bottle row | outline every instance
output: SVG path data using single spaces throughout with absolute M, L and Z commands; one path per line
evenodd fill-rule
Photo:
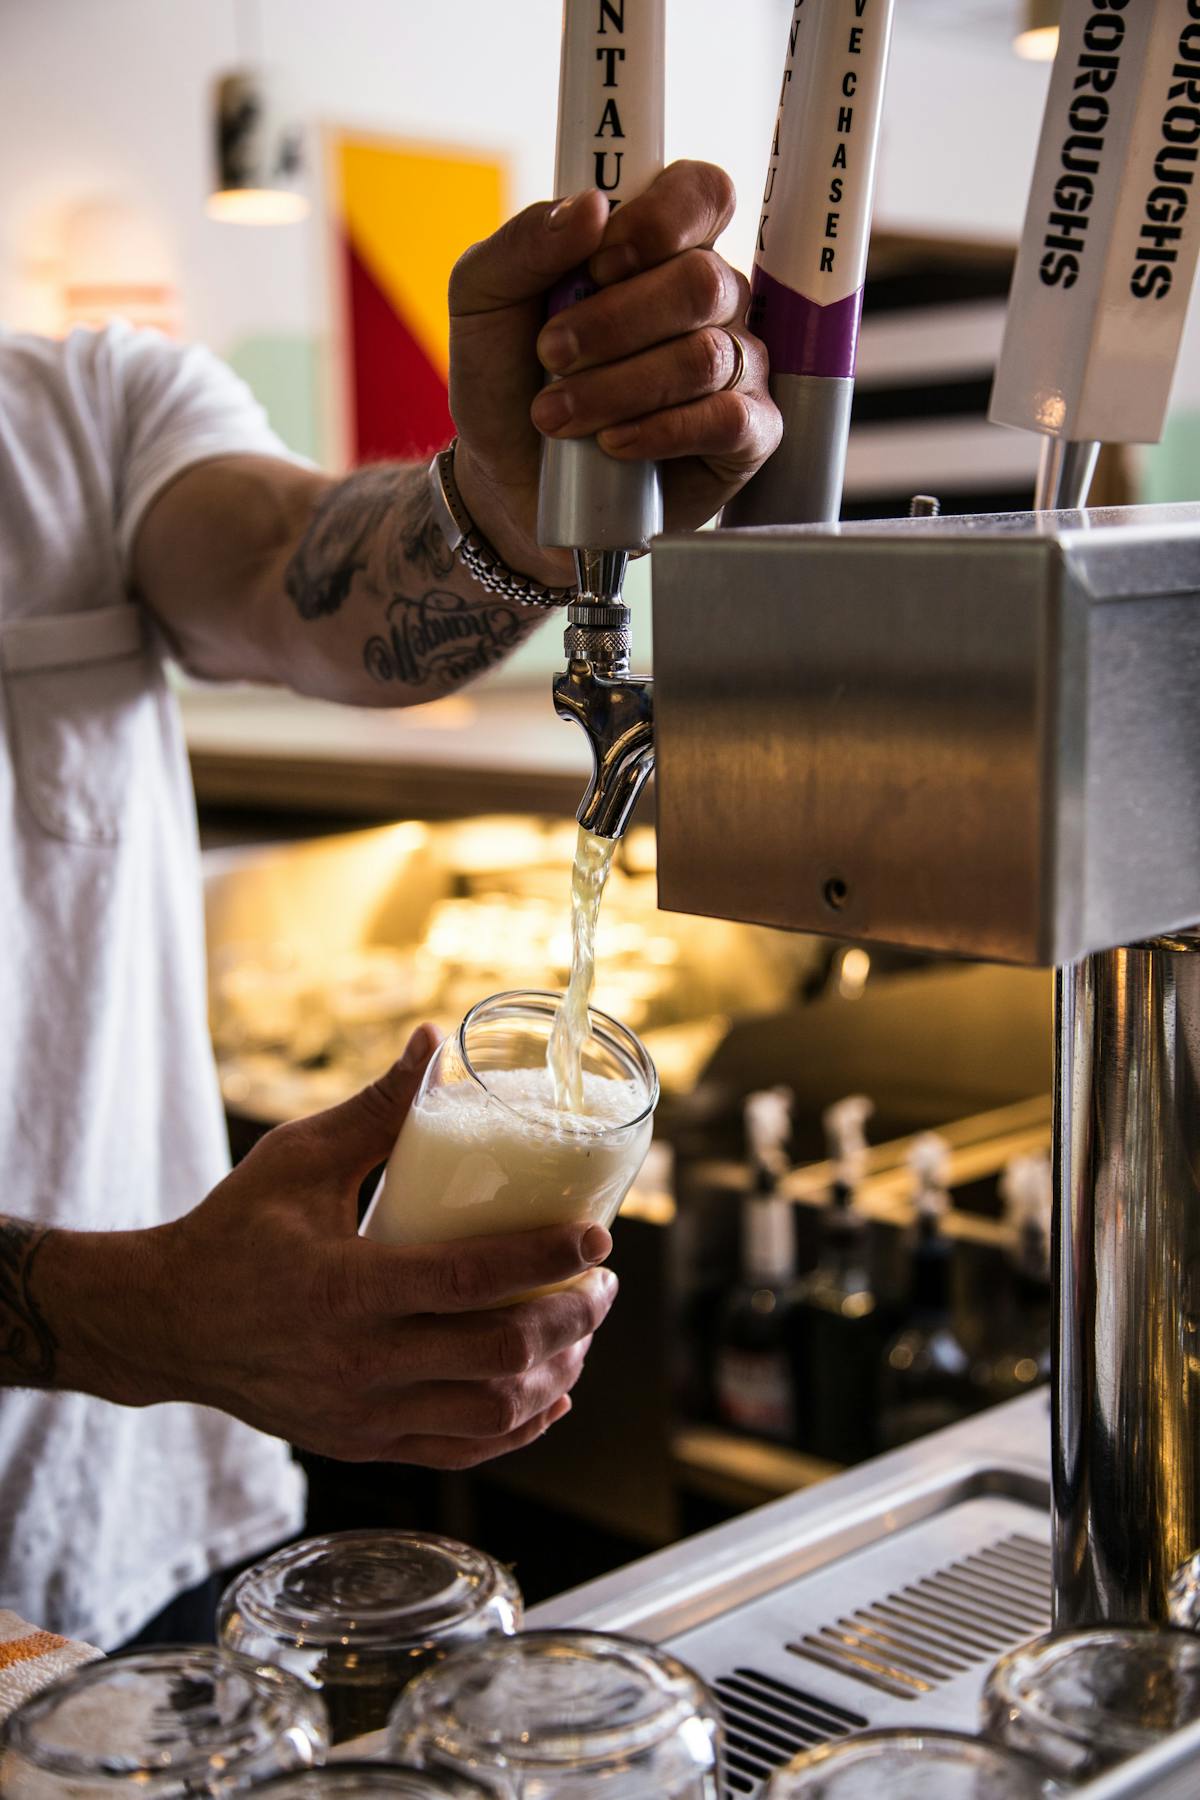
M 865 1130 L 872 1106 L 861 1096 L 847 1097 L 825 1112 L 832 1178 L 820 1207 L 799 1205 L 787 1188 L 791 1096 L 779 1088 L 749 1096 L 744 1107 L 749 1188 L 740 1202 L 740 1269 L 720 1292 L 710 1283 L 691 1295 L 682 1401 L 688 1414 L 844 1466 L 899 1446 L 1048 1380 L 1050 1356 L 1050 1239 L 1052 1183 L 1048 1154 L 1017 1155 L 1000 1173 L 996 1197 L 1002 1219 L 983 1244 L 951 1232 L 950 1146 L 935 1133 L 914 1138 L 907 1155 L 911 1223 L 903 1228 L 869 1219 L 858 1200 L 868 1158 Z

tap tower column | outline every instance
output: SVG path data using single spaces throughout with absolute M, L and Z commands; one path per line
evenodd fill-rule
M 1056 973 L 1056 1335 L 1052 1457 L 1056 1623 L 1064 1628 L 1102 1621 L 1163 1621 L 1172 1571 L 1200 1543 L 1200 1370 L 1196 1340 L 1200 1269 L 1200 940 L 1185 934 L 1148 944 L 1098 950 Z M 1192 187 L 1200 132 L 1200 39 L 1191 0 L 1166 0 L 1102 9 L 1092 0 L 1066 0 L 991 410 L 993 421 L 1039 431 L 1045 439 L 1038 497 L 1040 509 L 1084 507 L 1100 442 L 1156 442 L 1161 433 L 1200 245 L 1200 198 Z
M 1055 1274 L 1058 1302 L 1053 1450 L 1056 1623 L 1062 1627 L 1102 1620 L 1166 1621 L 1170 1576 L 1200 1540 L 1200 935 L 1187 934 L 1084 958 L 1056 977 L 1057 1075 L 1055 1100 L 1058 1192 Z

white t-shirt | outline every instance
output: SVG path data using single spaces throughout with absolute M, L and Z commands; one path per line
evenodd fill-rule
M 129 598 L 129 552 L 139 523 L 153 497 L 188 465 L 219 454 L 286 454 L 246 387 L 203 349 L 177 347 L 158 334 L 116 327 L 55 342 L 0 333 L 0 1212 L 71 1228 L 114 1229 L 155 1225 L 189 1210 L 228 1170 L 228 1150 L 207 1032 L 200 881 L 194 805 L 182 736 L 152 621 Z M 302 1515 L 302 1479 L 284 1446 L 215 1411 L 176 1403 L 129 1410 L 75 1393 L 0 1390 L 0 1602 L 39 1624 L 110 1648 L 133 1633 L 180 1590 L 296 1531 Z

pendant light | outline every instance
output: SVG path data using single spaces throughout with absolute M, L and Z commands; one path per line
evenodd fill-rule
M 1023 23 L 1014 40 L 1014 47 L 1018 55 L 1027 60 L 1036 61 L 1052 61 L 1057 53 L 1061 7 L 1061 0 L 1023 0 Z
M 235 0 L 239 66 L 220 77 L 215 85 L 213 103 L 215 182 L 206 205 L 208 216 L 219 221 L 246 224 L 276 224 L 296 222 L 307 217 L 311 206 L 300 186 L 304 171 L 302 133 L 294 120 L 289 119 L 282 104 L 279 83 L 262 65 L 260 21 L 257 0 Z

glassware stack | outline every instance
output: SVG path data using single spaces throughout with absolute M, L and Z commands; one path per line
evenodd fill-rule
M 638 1800 L 718 1800 L 721 1730 L 716 1703 L 702 1681 L 680 1661 L 646 1643 L 596 1633 L 537 1631 L 485 1642 L 448 1660 L 413 1683 L 398 1701 L 389 1730 L 390 1748 L 397 1760 L 474 1779 L 496 1800 Z
M 482 1552 L 448 1538 L 401 1531 L 363 1531 L 331 1535 L 292 1544 L 248 1570 L 227 1589 L 219 1609 L 218 1635 L 225 1647 L 283 1670 L 320 1695 L 328 1714 L 334 1744 L 383 1727 L 398 1695 L 415 1676 L 454 1650 L 492 1634 L 509 1634 L 518 1629 L 523 1611 L 519 1588 L 508 1570 Z

